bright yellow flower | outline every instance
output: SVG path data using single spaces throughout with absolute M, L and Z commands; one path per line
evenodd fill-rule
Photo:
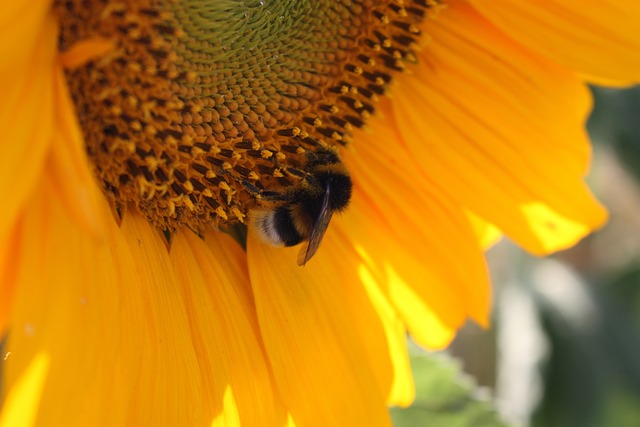
M 249 233 L 246 253 L 232 238 L 209 227 L 201 238 L 185 226 L 173 234 L 169 249 L 164 236 L 133 206 L 117 214 L 96 185 L 64 72 L 90 59 L 107 57 L 116 47 L 109 38 L 91 40 L 62 55 L 58 50 L 58 22 L 48 1 L 12 1 L 0 6 L 0 76 L 3 98 L 0 108 L 4 150 L 1 158 L 5 201 L 0 218 L 1 251 L 0 329 L 8 334 L 4 348 L 1 425 L 286 425 L 390 425 L 386 405 L 408 405 L 414 396 L 405 345 L 406 330 L 425 347 L 443 348 L 467 318 L 487 326 L 490 292 L 482 251 L 502 233 L 538 255 L 568 247 L 605 221 L 607 215 L 583 183 L 591 154 L 583 125 L 592 104 L 585 82 L 624 84 L 640 81 L 640 10 L 634 1 L 521 0 L 481 1 L 450 0 L 422 23 L 423 36 L 416 64 L 406 64 L 407 72 L 394 74 L 389 97 L 381 97 L 365 131 L 353 130 L 352 142 L 342 153 L 355 183 L 349 211 L 333 220 L 317 256 L 303 268 L 296 267 L 296 249 L 271 248 Z M 408 7 L 426 3 L 415 0 Z

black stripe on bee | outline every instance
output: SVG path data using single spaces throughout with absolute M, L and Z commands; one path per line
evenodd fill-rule
M 275 204 L 271 207 L 265 206 L 258 208 L 251 213 L 251 224 L 261 238 L 268 243 L 277 246 L 293 246 L 305 242 L 298 256 L 298 265 L 304 265 L 317 251 L 334 213 L 343 211 L 348 206 L 352 192 L 352 181 L 349 173 L 335 150 L 330 148 L 323 148 L 308 154 L 307 162 L 304 167 L 305 177 L 299 184 L 280 193 L 273 192 L 269 197 L 266 192 L 260 193 L 262 200 Z

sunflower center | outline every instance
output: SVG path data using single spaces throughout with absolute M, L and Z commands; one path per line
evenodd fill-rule
M 98 36 L 113 40 L 117 47 L 109 54 L 66 73 L 85 138 L 87 151 L 106 195 L 115 206 L 134 204 L 156 227 L 172 231 L 184 225 L 199 230 L 243 220 L 249 209 L 260 203 L 256 193 L 262 190 L 278 191 L 295 184 L 305 175 L 305 152 L 323 147 L 348 144 L 353 128 L 362 127 L 374 108 L 375 97 L 384 94 L 393 74 L 415 59 L 412 49 L 420 33 L 418 25 L 436 4 L 436 0 L 267 0 L 260 1 L 204 0 L 180 1 L 174 0 L 142 1 L 60 0 L 56 4 L 61 26 L 60 49 L 64 51 L 79 41 Z

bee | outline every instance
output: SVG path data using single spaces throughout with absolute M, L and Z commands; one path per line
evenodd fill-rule
M 349 203 L 352 192 L 352 182 L 349 172 L 334 149 L 322 148 L 316 151 L 307 153 L 307 162 L 304 168 L 305 175 L 299 184 L 280 193 L 261 194 L 263 200 L 274 202 L 272 207 L 263 206 L 255 209 L 250 216 L 251 225 L 264 241 L 274 246 L 294 246 L 304 242 L 298 254 L 297 262 L 299 266 L 305 265 L 317 251 L 334 213 L 344 211 Z

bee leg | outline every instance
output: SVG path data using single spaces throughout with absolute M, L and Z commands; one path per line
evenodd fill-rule
M 246 179 L 242 178 L 238 179 L 239 178 L 236 178 L 247 191 L 254 196 L 256 196 L 260 195 L 263 191 L 255 185 Z
M 238 182 L 255 198 L 270 202 L 283 202 L 288 200 L 288 199 L 284 192 L 271 191 L 262 189 L 247 180 L 243 178 L 238 178 Z
M 262 200 L 264 200 L 270 202 L 285 202 L 289 200 L 290 199 L 288 195 L 284 192 L 268 191 L 264 191 L 264 190 L 259 193 L 259 194 Z
M 219 173 L 221 175 L 225 175 L 229 176 L 237 182 L 241 184 L 254 198 L 268 202 L 272 202 L 276 203 L 281 202 L 285 202 L 289 200 L 289 195 L 285 192 L 279 192 L 275 191 L 265 190 L 257 186 L 248 180 L 242 177 L 240 177 L 228 171 L 224 170 L 220 170 Z

